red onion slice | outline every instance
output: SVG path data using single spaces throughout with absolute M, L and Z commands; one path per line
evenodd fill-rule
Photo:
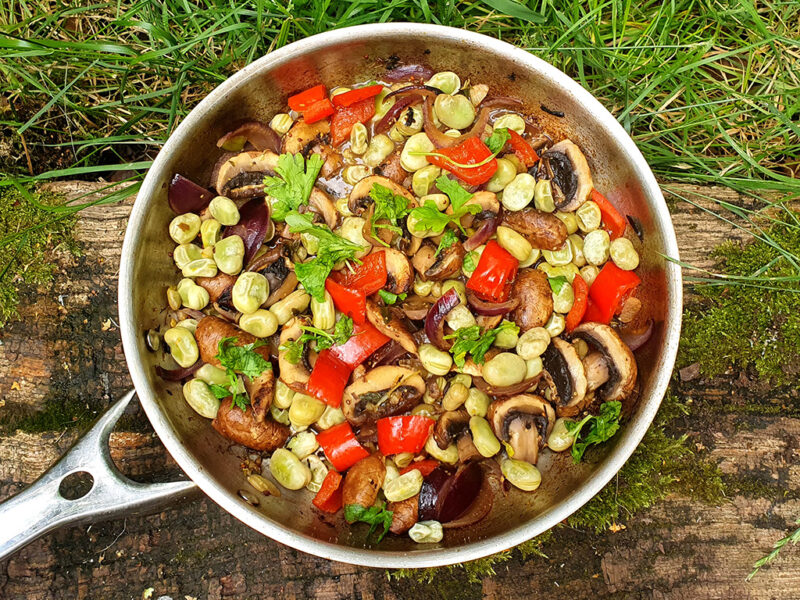
M 170 183 L 168 191 L 168 201 L 171 209 L 178 214 L 182 214 L 190 212 L 197 213 L 207 207 L 214 195 L 213 193 L 181 175 L 176 173 Z
M 235 225 L 225 229 L 223 237 L 228 237 L 232 235 L 239 235 L 244 242 L 245 250 L 244 264 L 248 264 L 256 252 L 263 243 L 270 223 L 269 212 L 264 198 L 256 198 L 243 205 L 240 209 L 240 221 Z
M 191 367 L 172 369 L 166 369 L 160 366 L 155 366 L 156 373 L 163 379 L 167 381 L 180 381 L 190 376 L 204 364 L 202 360 L 198 359 Z
M 424 478 L 418 501 L 418 512 L 420 520 L 438 520 L 439 516 L 438 508 L 440 495 L 445 485 L 450 479 L 450 475 L 443 467 L 436 467 L 429 475 Z
M 389 82 L 398 82 L 409 79 L 429 80 L 434 74 L 433 70 L 427 66 L 416 64 L 410 64 L 396 67 L 387 71 L 384 76 L 385 80 Z
M 487 242 L 496 231 L 502 220 L 503 210 L 501 205 L 499 212 L 492 217 L 484 220 L 474 234 L 467 239 L 463 244 L 465 251 L 470 251 Z
M 408 107 L 422 100 L 422 96 L 418 94 L 409 94 L 409 95 L 399 98 L 391 108 L 387 112 L 384 116 L 376 125 L 374 130 L 376 134 L 382 133 L 390 129 L 400 115 L 401 112 Z
M 461 466 L 453 476 L 444 485 L 439 495 L 437 503 L 438 520 L 444 524 L 457 519 L 466 513 L 473 504 L 478 496 L 482 486 L 483 478 L 483 472 L 478 463 L 473 462 Z
M 444 319 L 449 312 L 458 305 L 460 301 L 459 296 L 455 288 L 451 288 L 437 300 L 428 312 L 425 323 L 425 332 L 431 342 L 437 347 L 442 350 L 449 350 L 448 342 L 444 339 L 443 332 Z
M 495 494 L 495 487 L 499 488 L 491 479 L 489 471 L 492 468 L 484 464 L 489 463 L 497 467 L 496 461 L 482 461 L 479 463 L 472 463 L 480 466 L 481 476 L 478 490 L 472 501 L 464 512 L 452 521 L 443 521 L 443 528 L 448 529 L 467 527 L 476 524 L 489 514 L 492 508 Z
M 519 305 L 519 298 L 512 298 L 504 302 L 496 303 L 487 302 L 478 298 L 471 290 L 467 290 L 466 294 L 468 303 L 473 310 L 478 314 L 488 316 L 503 315 L 513 310 Z
M 281 140 L 277 133 L 270 126 L 258 121 L 251 121 L 243 124 L 234 130 L 221 137 L 217 142 L 217 147 L 221 148 L 227 151 L 240 152 L 248 141 L 258 150 L 263 151 L 270 150 L 280 154 Z
M 630 330 L 620 330 L 620 337 L 624 343 L 628 346 L 631 351 L 635 351 L 642 347 L 650 338 L 654 330 L 654 324 L 652 319 L 649 319 L 646 327 L 642 329 L 629 331 Z

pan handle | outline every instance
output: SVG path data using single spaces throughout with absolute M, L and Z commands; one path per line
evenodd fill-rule
M 112 462 L 109 447 L 109 436 L 115 424 L 135 394 L 132 389 L 100 417 L 90 430 L 52 467 L 27 489 L 0 504 L 0 560 L 47 532 L 68 524 L 97 521 L 123 514 L 128 515 L 151 510 L 187 496 L 197 489 L 195 484 L 189 481 L 149 484 L 137 483 L 124 476 Z M 92 487 L 86 494 L 75 500 L 66 499 L 60 492 L 60 486 L 65 477 L 75 473 L 88 473 L 93 479 Z

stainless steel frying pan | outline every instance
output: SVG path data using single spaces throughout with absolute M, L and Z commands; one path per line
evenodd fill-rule
M 194 109 L 171 136 L 148 173 L 131 214 L 122 252 L 119 295 L 120 320 L 125 354 L 138 397 L 161 440 L 192 482 L 144 486 L 123 480 L 107 458 L 106 437 L 121 404 L 57 466 L 30 489 L 0 506 L 0 558 L 43 532 L 66 523 L 114 515 L 186 495 L 195 484 L 212 499 L 243 522 L 275 540 L 311 554 L 343 562 L 379 567 L 430 567 L 471 560 L 504 550 L 542 533 L 580 508 L 614 476 L 637 446 L 656 413 L 668 383 L 677 350 L 682 307 L 681 276 L 678 267 L 662 258 L 679 256 L 669 212 L 654 177 L 634 143 L 608 111 L 575 81 L 537 57 L 493 38 L 447 27 L 410 24 L 377 24 L 331 31 L 291 44 L 256 61 L 225 81 Z M 146 349 L 143 332 L 159 324 L 166 287 L 174 282 L 175 275 L 167 226 L 173 216 L 167 204 L 167 185 L 175 171 L 205 182 L 219 153 L 214 142 L 236 122 L 246 119 L 267 119 L 284 105 L 288 94 L 321 82 L 328 86 L 380 77 L 389 65 L 423 63 L 436 70 L 455 70 L 463 79 L 490 84 L 491 93 L 519 97 L 554 138 L 569 137 L 581 146 L 588 158 L 597 187 L 617 205 L 642 222 L 645 246 L 641 268 L 643 300 L 656 319 L 654 337 L 637 353 L 642 396 L 625 427 L 604 449 L 595 462 L 573 466 L 568 455 L 542 457 L 543 484 L 534 494 L 512 492 L 497 501 L 491 515 L 472 528 L 449 531 L 440 544 L 420 546 L 406 537 L 387 537 L 378 547 L 370 547 L 361 530 L 321 519 L 311 505 L 309 491 L 285 492 L 280 498 L 260 496 L 250 488 L 228 443 L 184 402 L 178 385 L 162 382 L 153 371 L 158 357 Z M 70 501 L 59 498 L 58 483 L 66 474 L 86 469 L 95 477 L 94 489 L 81 500 Z M 256 506 L 242 499 L 241 489 L 260 499 Z M 563 117 L 552 116 L 540 106 L 563 112 Z

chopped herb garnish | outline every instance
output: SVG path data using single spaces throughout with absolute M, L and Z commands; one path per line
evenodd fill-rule
M 325 281 L 336 264 L 342 261 L 354 259 L 356 253 L 362 249 L 359 245 L 333 233 L 327 226 L 315 225 L 310 215 L 291 212 L 284 217 L 292 232 L 310 234 L 318 239 L 319 245 L 315 258 L 304 263 L 295 263 L 295 274 L 307 292 L 320 302 L 325 302 Z
M 402 301 L 406 299 L 407 293 L 395 294 L 382 289 L 378 291 L 379 296 L 383 299 L 384 303 L 388 305 L 392 305 L 396 303 L 398 299 Z
M 438 257 L 441 252 L 455 244 L 458 240 L 458 236 L 456 234 L 453 230 L 448 230 L 444 232 L 437 249 L 435 253 L 434 257 Z
M 552 277 L 548 277 L 549 284 L 553 293 L 557 295 L 560 294 L 564 286 L 568 284 L 568 280 L 565 276 L 561 275 L 561 276 Z
M 469 251 L 465 256 L 463 262 L 463 266 L 464 270 L 470 272 L 474 271 L 477 265 L 476 262 L 476 258 L 478 257 L 478 253 L 475 251 Z
M 320 329 L 310 326 L 300 326 L 304 333 L 296 340 L 291 340 L 281 345 L 279 350 L 286 352 L 285 356 L 286 360 L 296 365 L 301 359 L 307 342 L 314 341 L 316 350 L 319 351 L 337 345 L 341 345 L 347 342 L 353 334 L 353 320 L 349 317 L 343 316 L 336 323 L 332 334 Z
M 596 445 L 604 442 L 613 437 L 620 427 L 619 423 L 622 404 L 618 401 L 610 401 L 601 405 L 598 416 L 588 415 L 579 422 L 569 421 L 565 422 L 567 430 L 574 438 L 571 453 L 575 463 L 580 462 L 585 451 L 590 445 Z M 583 436 L 583 427 L 590 423 L 587 433 Z
M 381 541 L 388 531 L 392 521 L 393 511 L 385 510 L 383 502 L 367 508 L 357 504 L 352 504 L 344 506 L 344 514 L 345 518 L 348 523 L 364 522 L 370 525 L 367 537 L 369 538 L 378 526 L 383 526 L 383 530 L 379 536 L 377 542 Z
M 426 200 L 423 206 L 414 208 L 409 212 L 417 222 L 420 227 L 438 234 L 442 233 L 449 223 L 454 223 L 463 231 L 459 220 L 466 214 L 475 214 L 481 211 L 479 204 L 465 204 L 474 196 L 455 181 L 446 176 L 442 175 L 437 178 L 436 182 L 437 188 L 448 196 L 453 210 L 452 214 L 442 213 L 432 200 Z
M 501 152 L 510 138 L 510 134 L 507 128 L 499 128 L 494 130 L 490 136 L 485 141 L 486 144 L 490 151 L 495 155 Z
M 264 178 L 265 193 L 276 200 L 272 204 L 272 219 L 279 222 L 284 221 L 289 212 L 297 209 L 307 202 L 324 161 L 320 155 L 315 153 L 305 159 L 302 154 L 283 154 L 279 156 L 275 171 L 279 177 L 268 176 Z
M 444 337 L 456 340 L 450 350 L 453 355 L 454 362 L 459 368 L 464 366 L 467 353 L 471 355 L 475 363 L 480 364 L 484 363 L 484 356 L 496 339 L 499 334 L 506 331 L 511 331 L 519 334 L 519 327 L 511 321 L 502 321 L 498 327 L 481 333 L 478 325 L 460 328 L 453 334 Z
M 245 411 L 249 401 L 245 394 L 238 393 L 238 374 L 253 378 L 260 376 L 265 370 L 273 368 L 271 363 L 253 349 L 267 344 L 260 340 L 252 343 L 238 346 L 234 344 L 238 339 L 233 336 L 221 339 L 218 345 L 218 352 L 215 357 L 225 369 L 228 380 L 228 388 L 215 384 L 211 389 L 217 398 L 224 398 L 232 395 L 232 404 Z
M 369 195 L 373 199 L 375 207 L 371 225 L 371 232 L 374 238 L 384 245 L 389 246 L 375 234 L 375 228 L 381 228 L 386 229 L 402 235 L 402 229 L 398 226 L 397 221 L 409 214 L 408 201 L 404 196 L 393 193 L 391 189 L 377 183 L 373 185 Z M 381 220 L 386 220 L 390 223 L 377 223 Z

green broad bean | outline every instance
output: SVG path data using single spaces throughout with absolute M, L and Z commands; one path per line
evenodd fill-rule
M 298 289 L 289 294 L 286 298 L 275 303 L 269 309 L 277 318 L 279 325 L 284 325 L 296 315 L 302 313 L 309 305 L 311 297 L 308 293 L 303 290 Z
M 442 71 L 435 74 L 425 83 L 427 85 L 438 89 L 445 94 L 454 94 L 460 90 L 461 86 L 461 81 L 458 75 L 451 71 Z
M 184 398 L 191 408 L 200 415 L 206 418 L 211 419 L 215 418 L 220 406 L 220 400 L 216 398 L 207 384 L 200 379 L 192 379 L 185 383 L 182 389 Z
M 357 155 L 363 155 L 367 150 L 369 145 L 368 138 L 368 132 L 366 126 L 362 123 L 356 123 L 351 130 L 350 139 L 350 150 Z
M 343 180 L 350 185 L 354 185 L 372 174 L 372 168 L 366 165 L 351 165 L 343 168 L 341 175 Z
M 447 374 L 452 366 L 452 358 L 449 353 L 440 350 L 431 344 L 421 344 L 418 349 L 420 361 L 425 369 L 432 374 L 442 376 Z
M 197 378 L 203 380 L 209 385 L 214 384 L 222 386 L 228 385 L 228 379 L 225 370 L 207 363 L 199 368 L 195 374 Z
M 423 197 L 427 195 L 431 187 L 442 172 L 438 166 L 429 164 L 414 172 L 412 179 L 412 190 L 417 197 Z
M 259 338 L 266 338 L 274 334 L 278 328 L 278 321 L 274 314 L 268 310 L 260 308 L 252 313 L 246 314 L 242 314 L 238 324 L 241 329 Z
M 610 247 L 610 235 L 604 230 L 598 229 L 588 233 L 584 239 L 584 245 L 583 252 L 586 260 L 589 264 L 597 266 L 604 264 L 609 259 Z
M 570 264 L 573 258 L 571 245 L 567 241 L 557 250 L 542 250 L 541 253 L 546 262 L 552 266 L 564 266 Z
M 187 244 L 193 241 L 197 236 L 200 230 L 201 224 L 201 220 L 198 215 L 191 213 L 186 213 L 177 216 L 170 222 L 169 229 L 169 236 L 178 244 Z
M 200 232 L 202 244 L 204 248 L 211 248 L 220 240 L 221 234 L 221 223 L 215 219 L 211 218 L 202 222 Z
M 486 184 L 486 189 L 491 192 L 497 193 L 504 190 L 507 185 L 512 182 L 517 175 L 517 169 L 514 163 L 506 158 L 499 158 L 497 161 L 497 169 Z
M 508 352 L 502 352 L 485 362 L 482 369 L 482 375 L 484 379 L 489 385 L 497 387 L 505 387 L 519 383 L 524 380 L 526 369 L 525 361 L 521 357 L 516 354 Z
M 196 245 L 192 243 L 178 245 L 173 252 L 173 259 L 178 269 L 183 269 L 186 265 L 194 260 L 198 260 L 202 258 L 202 250 Z
M 259 273 L 248 271 L 240 274 L 235 283 L 232 290 L 232 301 L 235 308 L 244 314 L 248 314 L 256 312 L 266 300 L 269 295 L 269 284 L 265 276 Z
M 470 126 L 475 119 L 476 111 L 475 107 L 468 98 L 462 95 L 453 95 L 441 94 L 436 97 L 434 104 L 434 110 L 438 118 L 446 126 L 458 130 L 464 129 Z
M 241 237 L 237 235 L 231 235 L 222 239 L 214 246 L 213 257 L 218 269 L 224 273 L 231 275 L 236 275 L 242 270 L 245 253 L 244 243 Z
M 406 170 L 413 173 L 429 164 L 426 156 L 417 154 L 418 153 L 429 153 L 435 151 L 435 147 L 425 132 L 420 132 L 409 137 L 404 146 L 401 152 L 400 157 L 401 166 Z
M 593 231 L 600 227 L 602 215 L 600 210 L 597 204 L 591 200 L 587 200 L 574 212 L 577 219 L 579 229 L 585 233 Z
M 488 458 L 497 454 L 501 449 L 501 444 L 493 432 L 487 420 L 482 417 L 476 416 L 471 416 L 469 422 L 469 426 L 472 436 L 473 442 L 478 451 L 483 457 Z
M 620 269 L 627 270 L 633 270 L 637 268 L 640 260 L 638 253 L 629 239 L 625 238 L 619 238 L 612 241 L 610 245 L 610 256 L 613 261 Z
M 183 267 L 181 271 L 184 277 L 213 277 L 217 274 L 218 270 L 216 263 L 212 258 L 202 258 L 200 259 L 192 260 Z
M 542 477 L 538 468 L 528 462 L 511 458 L 506 458 L 501 461 L 501 471 L 506 480 L 513 485 L 518 488 L 525 491 L 534 491 L 540 486 Z
M 529 205 L 534 196 L 534 191 L 536 183 L 534 177 L 527 173 L 520 173 L 504 188 L 502 196 L 502 204 L 507 210 L 514 211 L 519 211 Z
M 385 133 L 374 136 L 362 158 L 363 162 L 367 165 L 374 168 L 380 165 L 395 149 L 395 144 Z
M 496 231 L 497 243 L 507 251 L 519 261 L 523 261 L 530 257 L 533 250 L 532 245 L 521 235 L 513 229 L 505 226 L 499 226 Z
M 312 475 L 309 467 L 302 462 L 291 451 L 284 448 L 278 448 L 273 453 L 270 459 L 269 466 L 271 474 L 280 485 L 289 490 L 299 490 L 306 486 L 311 480 Z
M 543 327 L 537 327 L 525 331 L 519 338 L 517 342 L 516 349 L 517 354 L 526 361 L 540 357 L 545 351 L 549 345 L 551 340 L 551 334 Z
M 237 205 L 230 199 L 224 196 L 217 196 L 209 203 L 209 210 L 213 218 L 217 220 L 221 224 L 227 226 L 232 226 L 237 224 L 240 219 L 240 214 Z
M 287 448 L 295 454 L 301 461 L 315 452 L 319 447 L 315 434 L 310 431 L 300 431 L 290 438 L 287 444 Z
M 187 368 L 193 365 L 199 359 L 199 350 L 193 334 L 187 329 L 182 327 L 175 327 L 167 330 L 164 334 L 164 340 L 170 349 L 170 353 L 177 363 L 183 368 Z
M 493 127 L 495 131 L 501 128 L 505 128 L 512 130 L 521 135 L 525 132 L 526 125 L 524 120 L 520 115 L 512 113 L 506 113 L 494 120 Z
M 286 134 L 292 126 L 294 122 L 290 114 L 284 113 L 278 113 L 270 120 L 270 126 L 274 131 L 280 135 Z
M 555 211 L 555 206 L 552 191 L 552 186 L 550 181 L 545 179 L 541 179 L 536 182 L 534 193 L 534 205 L 537 210 L 544 212 L 551 213 Z
M 485 417 L 488 411 L 489 404 L 491 403 L 491 400 L 487 394 L 476 387 L 469 388 L 468 398 L 465 402 L 465 408 L 470 416 L 474 416 Z
M 195 310 L 202 310 L 209 303 L 210 297 L 208 291 L 194 282 L 192 279 L 184 278 L 179 283 L 177 287 L 178 294 L 180 295 L 182 305 Z

